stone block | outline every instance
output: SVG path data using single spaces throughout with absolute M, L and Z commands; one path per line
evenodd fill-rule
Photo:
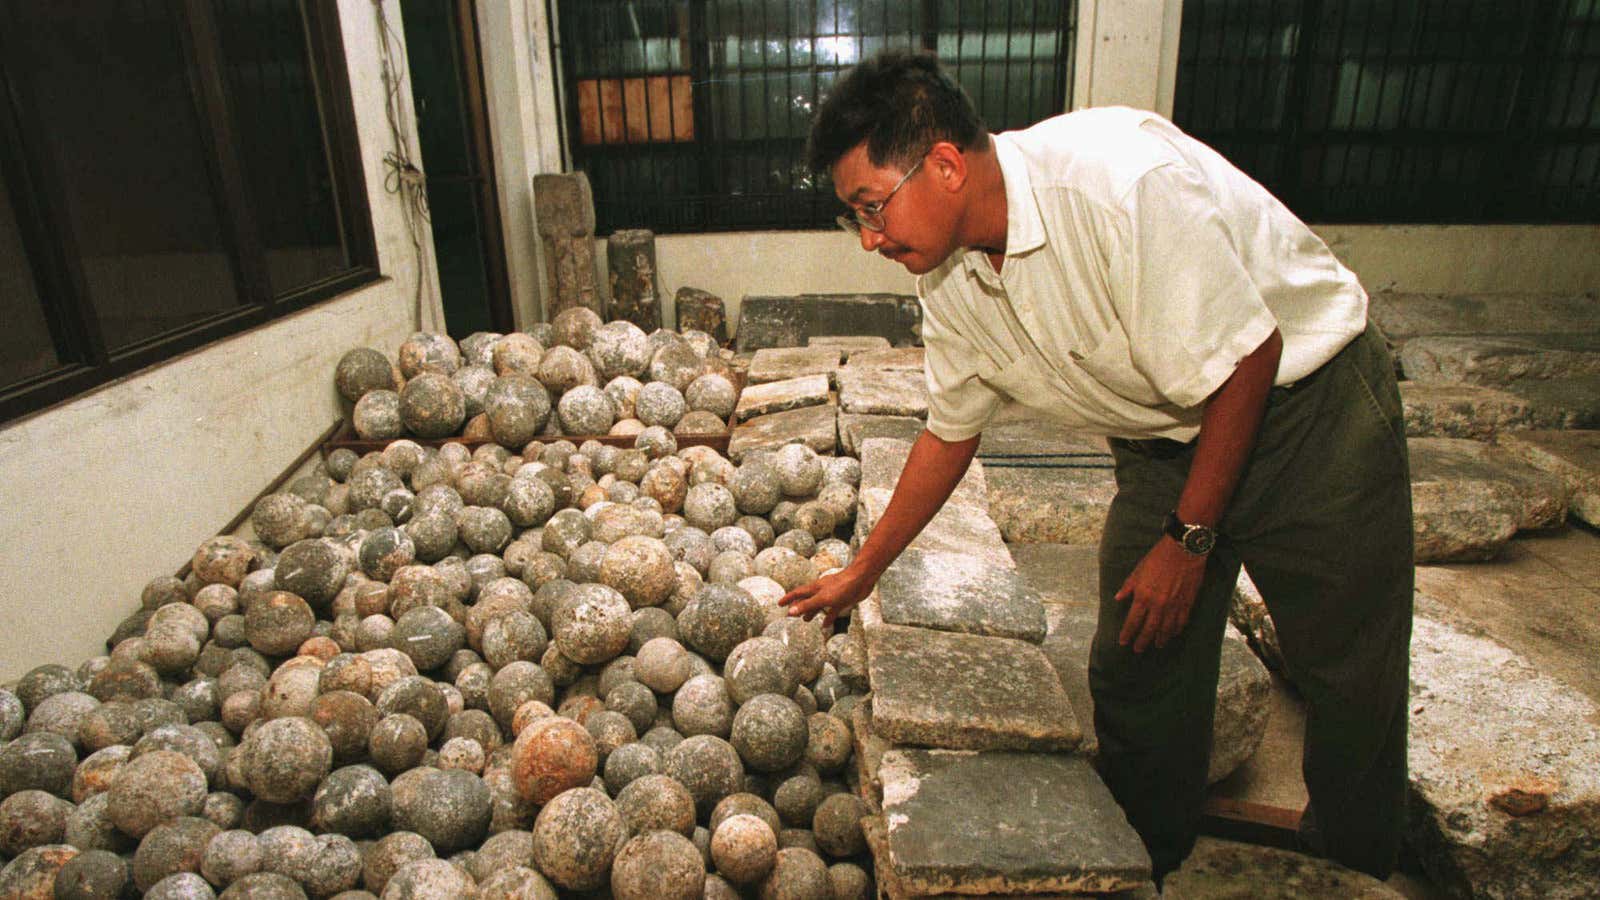
M 1433 384 L 1404 380 L 1399 386 L 1404 413 L 1406 434 L 1411 437 L 1444 437 L 1489 440 L 1500 432 L 1538 427 L 1533 405 L 1507 390 L 1467 384 L 1439 383 Z
M 920 347 L 904 347 L 900 348 L 886 348 L 863 351 L 859 350 L 850 354 L 847 360 L 847 366 L 891 370 L 923 372 L 925 363 L 925 349 Z
M 925 377 L 920 370 L 878 369 L 847 365 L 834 372 L 837 380 L 841 407 L 844 412 L 863 414 L 926 417 L 928 413 L 928 392 Z
M 1038 418 L 1037 414 L 1020 407 L 1009 406 L 1004 408 L 984 430 L 979 452 L 980 459 L 1042 459 L 1050 462 L 1069 463 L 1073 462 L 1109 464 L 1112 458 L 1104 437 L 1079 433 L 1064 425 Z
M 979 557 L 991 565 L 1010 568 L 1011 558 L 998 528 L 983 508 L 963 503 L 950 502 L 945 504 L 908 547 L 926 551 L 962 553 Z M 856 535 L 863 540 L 880 519 L 892 495 L 892 491 L 880 488 L 871 488 L 861 491 L 856 524 Z
M 756 351 L 751 359 L 748 374 L 748 383 L 752 385 L 781 381 L 816 375 L 827 376 L 840 364 L 841 352 L 838 348 L 822 347 L 769 348 Z
M 1545 379 L 1600 374 L 1600 334 L 1568 333 L 1528 336 L 1422 336 L 1407 341 L 1400 353 L 1401 368 L 1408 379 L 1423 382 L 1461 382 L 1496 386 L 1527 378 Z
M 1414 483 L 1428 481 L 1502 483 L 1509 489 L 1508 497 L 1517 510 L 1517 527 L 1522 530 L 1551 528 L 1563 525 L 1567 512 L 1568 489 L 1560 478 L 1535 468 L 1504 449 L 1475 441 L 1456 438 L 1410 438 L 1408 442 L 1411 472 Z
M 742 299 L 736 339 L 738 351 L 750 351 L 772 347 L 805 347 L 811 335 L 866 335 L 883 337 L 895 346 L 919 345 L 921 308 L 914 295 L 880 293 L 876 294 L 809 294 L 785 296 L 749 295 Z
M 717 295 L 692 287 L 679 287 L 674 297 L 675 326 L 679 331 L 696 330 L 707 332 L 720 344 L 726 343 L 728 339 L 725 306 L 724 301 Z
M 661 327 L 661 296 L 658 290 L 658 273 L 654 232 L 646 229 L 624 229 L 614 233 L 608 238 L 606 248 L 610 294 L 609 318 L 627 320 L 649 333 Z
M 1600 427 L 1600 375 L 1581 375 L 1567 378 L 1535 379 L 1523 379 L 1506 384 L 1501 390 L 1516 397 L 1530 408 L 1532 424 L 1528 427 L 1539 429 L 1590 429 Z
M 961 749 L 1010 749 L 1036 751 L 1070 751 L 1079 744 L 1083 735 L 1059 681 L 1044 654 L 1035 645 L 1018 640 L 883 624 L 865 626 L 874 720 L 878 733 L 893 743 Z
M 1544 674 L 1527 659 L 1488 638 L 1439 622 L 1420 603 L 1412 639 L 1409 762 L 1412 797 L 1410 839 L 1431 879 L 1453 897 L 1593 897 L 1600 858 L 1600 776 L 1600 709 L 1591 699 Z
M 1050 460 L 987 460 L 988 510 L 1007 541 L 1013 543 L 1070 543 L 1097 544 L 1103 530 L 1106 513 L 1116 493 L 1115 473 L 1109 457 L 1080 457 Z
M 874 437 L 863 442 L 861 456 L 862 474 L 860 486 L 863 491 L 874 488 L 893 490 L 909 457 L 911 446 L 910 442 Z M 988 501 L 984 467 L 974 459 L 948 500 L 947 504 L 985 507 Z
M 1219 898 L 1250 898 L 1254 900 L 1300 900 L 1304 898 L 1339 898 L 1343 900 L 1404 900 L 1404 895 L 1371 876 L 1348 869 L 1333 862 L 1275 848 L 1202 837 L 1181 867 L 1166 878 L 1162 888 L 1161 900 L 1215 900 Z
M 590 183 L 585 172 L 577 171 L 568 173 L 536 174 L 532 180 L 537 231 L 543 236 L 574 238 L 594 235 L 596 224 Z
M 794 409 L 759 416 L 736 426 L 728 441 L 728 457 L 736 463 L 741 462 L 745 454 L 751 450 L 774 447 L 793 442 L 804 443 L 820 454 L 831 455 L 837 453 L 837 406 L 831 404 Z
M 536 227 L 543 243 L 549 282 L 545 313 L 548 320 L 569 308 L 583 306 L 605 319 L 606 303 L 599 277 L 594 238 L 595 223 L 591 189 L 586 173 L 580 172 L 535 175 L 533 182 Z
M 789 379 L 745 386 L 740 394 L 735 410 L 735 420 L 743 422 L 763 415 L 806 407 L 825 405 L 829 399 L 829 387 L 826 375 L 811 375 Z
M 883 754 L 894 747 L 873 732 L 870 702 L 859 702 L 852 707 L 850 718 L 855 763 L 857 767 L 859 794 L 868 804 L 875 813 L 882 813 L 882 783 L 879 775 Z
M 1515 432 L 1502 438 L 1499 445 L 1537 468 L 1560 477 L 1569 489 L 1569 509 L 1573 516 L 1592 526 L 1600 526 L 1600 430 L 1576 430 L 1550 431 Z
M 883 350 L 888 350 L 891 346 L 887 338 L 874 335 L 812 335 L 807 340 L 806 346 L 835 348 L 839 350 L 847 362 L 853 354 Z
M 1516 533 L 1523 506 L 1509 485 L 1498 481 L 1438 480 L 1412 482 L 1415 563 L 1486 560 L 1496 557 Z
M 840 441 L 845 453 L 854 456 L 859 456 L 861 443 L 870 438 L 891 438 L 908 442 L 914 441 L 926 427 L 923 419 L 905 416 L 866 415 L 841 412 L 839 419 Z
M 880 771 L 883 784 L 886 857 L 892 877 L 912 894 L 1031 894 L 1084 892 L 1105 893 L 1139 888 L 1150 879 L 1150 859 L 1110 793 L 1084 758 L 1030 753 L 981 753 L 895 749 L 884 754 Z
M 1401 346 L 1414 337 L 1433 335 L 1492 335 L 1557 334 L 1571 332 L 1575 323 L 1600 323 L 1600 299 L 1591 294 L 1496 294 L 1480 295 L 1373 292 L 1368 314 L 1394 346 Z M 1600 332 L 1600 325 L 1591 325 L 1587 330 Z
M 882 618 L 888 623 L 972 634 L 1014 638 L 1037 644 L 1044 639 L 1046 628 L 1044 609 L 1038 593 L 1011 565 L 998 566 L 977 555 L 959 551 L 932 551 L 908 548 L 884 573 L 877 585 Z

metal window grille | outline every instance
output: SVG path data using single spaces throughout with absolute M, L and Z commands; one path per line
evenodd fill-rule
M 1181 127 L 1211 144 L 1308 220 L 1386 222 L 1600 222 L 1600 0 L 1185 0 L 1174 118 Z
M 991 130 L 1019 127 L 1065 110 L 1069 92 L 1076 4 L 1071 0 L 810 0 L 550 0 L 556 18 L 567 112 L 567 140 L 575 167 L 586 171 L 591 181 L 599 232 L 642 226 L 661 233 L 827 227 L 840 209 L 829 185 L 804 170 L 803 149 L 813 110 L 839 74 L 861 59 L 890 48 L 933 50 L 964 86 Z

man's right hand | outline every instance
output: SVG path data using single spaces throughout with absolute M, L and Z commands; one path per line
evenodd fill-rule
M 824 616 L 822 626 L 824 633 L 828 632 L 838 617 L 858 604 L 871 592 L 877 580 L 876 576 L 853 565 L 792 590 L 779 601 L 780 606 L 786 607 L 788 616 L 798 616 L 808 621 L 820 611 Z

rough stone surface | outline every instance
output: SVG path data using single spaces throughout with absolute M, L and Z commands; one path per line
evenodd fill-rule
M 914 893 L 1036 893 L 1080 891 L 1106 893 L 1137 888 L 1150 878 L 1150 859 L 1110 794 L 1084 758 L 1041 754 L 892 750 L 884 755 L 880 772 L 883 782 L 887 857 L 894 878 Z
M 599 282 L 594 236 L 595 222 L 591 188 L 586 174 L 582 170 L 568 173 L 535 175 L 533 185 L 535 219 L 544 247 L 549 277 L 547 314 L 553 317 L 570 308 L 579 307 L 598 313 L 604 311 L 604 295 Z
M 920 307 L 914 296 L 895 294 L 807 294 L 786 296 L 766 296 L 748 295 L 742 298 L 736 338 L 737 350 L 747 352 L 772 347 L 797 347 L 805 345 L 811 335 L 831 334 L 874 335 L 883 337 L 895 346 L 908 346 L 920 342 Z
M 838 349 L 847 361 L 855 354 L 890 349 L 889 341 L 885 337 L 873 335 L 839 335 L 813 335 L 807 338 L 806 347 L 821 347 Z
M 860 488 L 863 492 L 873 489 L 893 490 L 909 456 L 911 445 L 907 442 L 880 438 L 867 440 L 862 447 Z M 987 474 L 983 465 L 974 460 L 948 500 L 947 504 L 982 507 L 988 504 Z
M 1407 436 L 1413 437 L 1444 437 L 1489 440 L 1502 431 L 1521 430 L 1539 426 L 1532 405 L 1514 394 L 1502 389 L 1466 384 L 1404 381 L 1399 384 Z
M 996 566 L 981 557 L 965 553 L 907 549 L 883 575 L 877 587 L 882 618 L 887 624 L 914 626 L 979 635 L 1014 638 L 1035 643 L 1043 642 L 1046 631 L 1045 612 L 1037 591 L 1012 566 Z
M 1496 483 L 1505 485 L 1517 512 L 1518 530 L 1553 528 L 1562 525 L 1566 519 L 1568 489 L 1560 478 L 1535 468 L 1503 449 L 1474 441 L 1454 438 L 1410 438 L 1408 444 L 1413 485 L 1422 481 L 1454 482 L 1459 481 Z
M 1523 506 L 1513 490 L 1503 482 L 1471 480 L 1413 480 L 1414 559 L 1418 563 L 1485 560 L 1495 557 L 1515 534 Z
M 988 487 L 988 511 L 1008 543 L 1069 543 L 1098 544 L 1103 528 L 1106 513 L 1116 492 L 1114 473 L 1109 456 L 1091 458 L 1068 458 L 1058 460 L 1062 467 L 1043 467 L 1048 461 L 1038 461 L 1041 465 L 1003 466 L 994 461 L 986 461 L 985 470 Z
M 1533 427 L 1551 429 L 1590 429 L 1600 427 L 1600 373 L 1562 378 L 1538 379 L 1520 379 L 1504 386 L 1503 391 L 1516 397 L 1531 409 Z
M 1596 322 L 1600 311 L 1600 299 L 1593 294 L 1499 293 L 1484 295 L 1460 294 L 1427 294 L 1385 291 L 1372 292 L 1369 314 L 1392 345 L 1399 346 L 1414 337 L 1425 335 L 1560 333 L 1572 331 L 1575 323 Z
M 728 457 L 736 463 L 741 462 L 748 453 L 758 450 L 776 448 L 788 443 L 801 442 L 820 454 L 830 455 L 836 452 L 838 445 L 837 423 L 838 407 L 832 403 L 784 411 L 756 417 L 737 426 L 730 437 L 728 447 Z
M 1543 379 L 1600 374 L 1600 333 L 1567 332 L 1538 335 L 1428 335 L 1408 339 L 1400 353 L 1401 367 L 1408 379 L 1424 382 L 1460 382 L 1489 385 L 1505 385 L 1521 379 Z
M 734 412 L 736 420 L 744 422 L 759 416 L 805 407 L 827 404 L 829 397 L 829 387 L 826 375 L 814 374 L 746 386 L 740 395 Z
M 702 900 L 707 865 L 697 847 L 689 838 L 672 831 L 656 831 L 638 835 L 628 840 L 617 854 L 611 872 L 612 896 L 618 900 Z
M 958 502 L 953 498 L 935 516 L 912 543 L 910 548 L 933 552 L 963 553 L 983 558 L 988 564 L 1003 567 L 1011 566 L 1011 558 L 1001 532 L 984 507 Z M 864 539 L 881 517 L 892 495 L 889 489 L 871 488 L 861 491 L 856 533 L 857 537 Z
M 837 348 L 825 346 L 774 348 L 757 350 L 751 360 L 747 375 L 749 385 L 756 385 L 818 375 L 826 376 L 839 366 L 842 352 Z
M 1285 850 L 1202 837 L 1182 866 L 1163 881 L 1161 900 L 1209 900 L 1232 897 L 1266 900 L 1297 900 L 1308 897 L 1344 898 L 1348 900 L 1401 900 L 1405 895 L 1370 876 L 1347 869 L 1332 862 Z
M 707 333 L 719 344 L 725 343 L 728 339 L 725 305 L 722 298 L 703 290 L 687 286 L 678 287 L 674 299 L 676 327 L 681 331 L 695 330 Z
M 922 419 L 912 416 L 878 415 L 868 415 L 841 411 L 838 418 L 839 439 L 845 453 L 855 456 L 860 456 L 862 444 L 867 440 L 875 438 L 886 438 L 910 442 L 915 440 L 925 428 L 925 423 Z
M 889 348 L 885 347 L 853 352 L 848 357 L 846 366 L 872 369 L 923 372 L 925 367 L 925 349 L 920 347 L 905 347 Z
M 839 400 L 842 411 L 856 414 L 926 417 L 928 413 L 928 392 L 925 378 L 921 370 L 908 370 L 846 366 L 835 371 L 839 389 Z
M 1057 675 L 1039 648 L 1023 641 L 882 624 L 865 627 L 875 729 L 885 738 L 895 743 L 958 749 L 1068 751 L 1078 746 L 1083 734 Z
M 1503 436 L 1500 445 L 1537 468 L 1560 477 L 1570 492 L 1570 511 L 1573 516 L 1592 526 L 1600 526 L 1600 430 L 1569 430 L 1524 432 Z
M 647 332 L 660 328 L 662 297 L 659 290 L 654 233 L 646 229 L 622 229 L 608 236 L 606 249 L 610 293 L 609 314 L 617 319 L 626 320 Z

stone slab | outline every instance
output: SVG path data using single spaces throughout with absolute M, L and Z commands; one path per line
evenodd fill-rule
M 1378 291 L 1371 294 L 1369 315 L 1391 342 L 1400 346 L 1411 338 L 1429 335 L 1557 334 L 1570 332 L 1576 323 L 1600 323 L 1600 299 L 1593 294 L 1427 294 Z M 1600 331 L 1600 325 L 1591 324 L 1589 331 Z
M 1572 515 L 1592 526 L 1600 526 L 1600 430 L 1547 430 L 1523 432 L 1505 436 L 1499 444 L 1537 468 L 1562 478 L 1571 492 L 1569 506 Z
M 1496 641 L 1438 621 L 1426 602 L 1419 602 L 1412 640 L 1409 761 L 1412 802 L 1409 839 L 1434 882 L 1455 897 L 1593 897 L 1600 858 L 1600 746 L 1600 708 L 1586 696 L 1546 675 L 1529 661 Z
M 1230 622 L 1244 637 L 1250 648 L 1268 669 L 1287 677 L 1288 670 L 1276 632 L 1275 624 L 1263 598 L 1247 572 L 1241 569 L 1232 598 L 1229 613 Z
M 886 623 L 981 635 L 1014 638 L 1037 644 L 1044 639 L 1046 628 L 1044 608 L 1038 593 L 1012 566 L 998 566 L 977 555 L 959 551 L 933 551 L 907 548 L 883 574 L 877 585 L 882 618 Z
M 870 702 L 860 702 L 853 706 L 850 713 L 850 719 L 855 764 L 857 768 L 858 793 L 875 813 L 882 813 L 882 784 L 880 774 L 882 755 L 894 747 L 873 731 Z
M 1524 378 L 1556 378 L 1600 374 L 1600 334 L 1569 332 L 1527 336 L 1421 336 L 1407 341 L 1400 352 L 1400 363 L 1406 378 L 1422 382 L 1442 382 L 1502 385 Z
M 839 350 L 847 363 L 853 354 L 891 349 L 891 345 L 885 337 L 873 335 L 812 335 L 807 340 L 806 346 L 835 348 Z
M 1106 513 L 1116 493 L 1115 474 L 1108 457 L 1085 457 L 1054 460 L 1017 461 L 1010 466 L 999 460 L 989 459 L 985 466 L 988 485 L 988 511 L 1009 543 L 1072 543 L 1097 544 L 1103 530 Z
M 1600 375 L 1582 375 L 1565 378 L 1537 379 L 1523 379 L 1506 384 L 1502 390 L 1528 405 L 1531 413 L 1531 428 L 1544 429 L 1587 429 L 1600 428 Z
M 679 331 L 698 330 L 709 333 L 719 345 L 728 341 L 725 305 L 723 299 L 710 292 L 688 286 L 680 286 L 674 296 L 674 325 Z
M 1468 384 L 1401 381 L 1399 387 L 1407 436 L 1413 437 L 1445 437 L 1490 440 L 1499 432 L 1539 427 L 1532 404 L 1508 390 Z
M 1012 567 L 1011 558 L 998 528 L 983 508 L 962 503 L 951 502 L 945 504 L 908 547 L 921 550 L 963 553 L 980 557 L 990 565 Z M 861 492 L 856 525 L 856 534 L 862 541 L 879 520 L 892 495 L 891 490 L 871 488 Z
M 912 347 L 890 348 L 886 347 L 881 349 L 853 351 L 847 359 L 847 367 L 857 367 L 892 370 L 922 372 L 925 364 L 925 349 L 921 347 Z
M 1162 888 L 1162 900 L 1218 900 L 1223 897 L 1253 900 L 1304 900 L 1308 898 L 1337 898 L 1341 900 L 1404 900 L 1404 895 L 1371 876 L 1348 869 L 1333 862 L 1275 848 L 1202 837 L 1181 867 L 1165 879 Z
M 827 378 L 823 375 L 811 375 L 802 377 L 745 386 L 741 392 L 734 413 L 736 420 L 742 422 L 760 416 L 805 407 L 828 404 L 830 394 Z
M 775 447 L 794 442 L 804 443 L 821 455 L 834 455 L 837 450 L 837 405 L 827 404 L 783 411 L 757 417 L 736 426 L 729 440 L 728 457 L 737 464 L 751 450 Z
M 879 438 L 863 442 L 861 455 L 862 473 L 860 485 L 862 490 L 874 488 L 894 489 L 909 457 L 911 446 L 910 442 Z M 974 460 L 946 503 L 983 507 L 988 504 L 986 477 L 984 466 Z
M 1505 484 L 1512 507 L 1517 509 L 1517 527 L 1521 530 L 1552 528 L 1563 524 L 1566 517 L 1569 492 L 1564 482 L 1558 477 L 1535 468 L 1504 449 L 1475 441 L 1457 438 L 1409 438 L 1408 445 L 1412 483 L 1429 481 L 1448 482 L 1479 482 Z
M 845 453 L 852 456 L 859 456 L 862 443 L 871 438 L 890 438 L 912 443 L 925 428 L 925 422 L 921 419 L 909 416 L 869 415 L 841 412 L 839 418 L 839 429 L 841 445 Z
M 735 337 L 738 351 L 750 351 L 773 347 L 804 347 L 812 335 L 867 335 L 883 337 L 894 346 L 912 346 L 920 343 L 921 308 L 913 294 L 855 294 L 748 295 L 742 298 L 738 326 Z
M 775 348 L 758 350 L 751 359 L 747 375 L 748 384 L 755 385 L 817 375 L 827 376 L 840 364 L 841 352 L 837 347 L 817 347 Z
M 1110 462 L 1111 455 L 1104 437 L 1083 434 L 1058 423 L 1038 418 L 1036 414 L 1020 418 L 1001 412 L 984 430 L 979 452 L 980 459 L 1015 458 L 1019 459 L 1040 458 L 1063 461 Z
M 886 855 L 893 878 L 913 893 L 1022 894 L 1085 892 L 1105 893 L 1138 888 L 1150 879 L 1150 859 L 1122 812 L 1087 761 L 1080 757 L 1023 753 L 971 753 L 898 749 L 884 753 L 880 773 L 883 782 Z
M 1083 734 L 1054 670 L 1038 646 L 1019 640 L 883 624 L 865 627 L 874 722 L 880 736 L 897 744 L 980 750 L 1070 751 L 1079 745 Z
M 929 400 L 925 377 L 920 370 L 898 370 L 847 366 L 836 370 L 840 404 L 843 411 L 850 413 L 880 415 L 913 416 L 926 419 Z

